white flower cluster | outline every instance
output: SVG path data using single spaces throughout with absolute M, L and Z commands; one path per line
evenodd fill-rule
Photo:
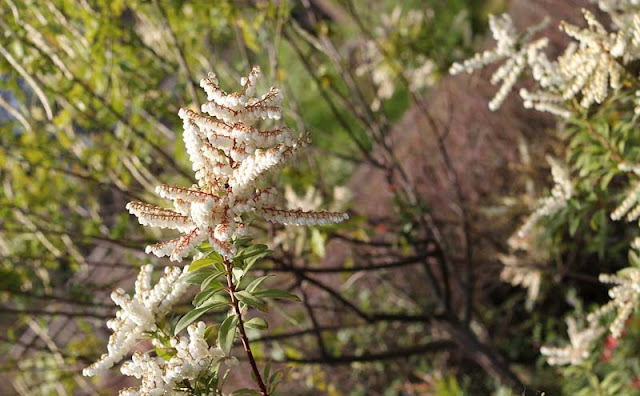
M 496 41 L 496 48 L 479 53 L 462 63 L 454 63 L 450 69 L 450 74 L 454 75 L 463 72 L 470 73 L 489 64 L 504 60 L 506 62 L 498 68 L 491 77 L 491 84 L 503 83 L 489 105 L 490 110 L 495 110 L 500 107 L 527 65 L 537 64 L 540 52 L 547 44 L 548 40 L 544 38 L 529 43 L 532 36 L 546 25 L 548 21 L 544 21 L 538 25 L 528 29 L 522 37 L 517 32 L 509 15 L 504 14 L 497 17 L 490 15 L 489 26 Z
M 610 215 L 611 219 L 615 221 L 622 219 L 626 214 L 626 221 L 636 221 L 640 216 L 640 205 L 639 201 L 640 187 L 640 182 L 638 182 L 629 190 L 624 199 L 620 204 Z M 628 163 L 621 163 L 618 167 L 621 171 L 632 172 L 640 177 L 640 166 L 627 164 Z
M 520 286 L 527 289 L 527 294 L 526 305 L 529 310 L 538 297 L 540 289 L 542 277 L 541 267 L 545 262 L 547 258 L 546 251 L 535 248 L 532 244 L 533 239 L 531 235 L 520 237 L 513 235 L 508 240 L 510 251 L 510 255 L 499 254 L 498 258 L 503 265 L 503 268 L 500 275 L 500 279 L 515 286 Z
M 635 13 L 625 12 L 633 17 L 617 20 L 617 32 L 608 32 L 588 10 L 582 10 L 588 27 L 583 29 L 563 22 L 560 27 L 570 37 L 575 40 L 556 61 L 549 61 L 543 50 L 547 43 L 545 38 L 529 42 L 535 32 L 539 31 L 543 24 L 529 28 L 523 35 L 518 35 L 509 16 L 491 17 L 489 25 L 497 42 L 495 50 L 485 51 L 462 63 L 454 63 L 450 70 L 451 75 L 464 71 L 469 72 L 500 60 L 506 60 L 504 64 L 496 70 L 491 79 L 492 84 L 502 82 L 502 86 L 488 105 L 492 111 L 500 106 L 520 75 L 528 68 L 541 90 L 533 93 L 523 88 L 520 92 L 525 107 L 548 112 L 566 118 L 572 114 L 565 106 L 568 101 L 577 98 L 581 106 L 587 108 L 595 103 L 601 103 L 609 95 L 609 88 L 615 90 L 621 87 L 621 80 L 625 65 L 640 58 L 640 14 L 636 8 Z M 610 1 L 602 1 L 600 5 L 602 9 L 615 14 L 619 9 Z
M 552 157 L 547 157 L 547 161 L 550 163 L 552 176 L 555 184 L 551 191 L 551 196 L 543 198 L 539 200 L 538 207 L 528 218 L 518 231 L 517 234 L 520 238 L 526 236 L 540 219 L 553 214 L 566 206 L 574 191 L 572 183 L 570 179 L 568 170 L 565 167 Z
M 261 177 L 281 164 L 309 142 L 306 135 L 297 136 L 288 128 L 262 130 L 249 126 L 251 122 L 261 119 L 281 119 L 280 91 L 273 87 L 259 98 L 253 96 L 261 73 L 259 67 L 254 67 L 250 74 L 241 80 L 242 90 L 238 93 L 228 94 L 220 88 L 213 73 L 199 83 L 207 93 L 208 101 L 200 107 L 207 115 L 184 108 L 178 112 L 184 123 L 184 140 L 198 183 L 190 188 L 182 188 L 166 185 L 159 186 L 156 191 L 161 197 L 173 200 L 174 210 L 138 202 L 132 202 L 127 205 L 129 212 L 137 216 L 141 224 L 155 227 L 175 229 L 185 234 L 178 238 L 148 246 L 146 250 L 159 256 L 170 256 L 171 260 L 178 261 L 187 256 L 194 247 L 207 240 L 215 250 L 224 256 L 231 257 L 236 251 L 230 240 L 247 231 L 242 215 L 260 216 L 269 221 L 290 224 L 305 225 L 334 223 L 346 220 L 348 216 L 344 213 L 312 212 L 278 209 L 274 207 L 275 189 L 259 190 L 256 186 Z
M 629 24 L 629 19 L 633 17 L 635 13 L 640 12 L 640 0 L 591 0 L 597 2 L 599 9 L 609 14 L 614 25 L 619 28 L 623 28 Z
M 590 351 L 590 344 L 595 340 L 600 337 L 604 330 L 600 327 L 596 326 L 591 326 L 578 332 L 575 318 L 567 318 L 568 333 L 570 345 L 562 348 L 543 346 L 540 350 L 543 355 L 547 357 L 548 364 L 553 365 L 568 365 L 566 364 L 576 365 L 580 363 L 584 360 L 589 357 Z
M 589 322 L 594 323 L 601 317 L 606 314 L 613 311 L 617 311 L 616 316 L 609 328 L 613 337 L 617 338 L 621 335 L 625 322 L 631 314 L 640 300 L 640 268 L 629 267 L 619 271 L 617 275 L 601 274 L 599 278 L 600 282 L 616 285 L 609 290 L 609 295 L 612 300 L 588 316 Z
M 589 11 L 583 10 L 584 17 L 588 26 L 587 30 L 562 22 L 561 27 L 567 35 L 573 38 L 579 43 L 577 49 L 569 51 L 570 56 L 565 55 L 559 59 L 558 70 L 563 78 L 562 91 L 561 89 L 563 99 L 567 100 L 575 97 L 578 92 L 582 93 L 581 105 L 586 108 L 594 103 L 601 103 L 607 96 L 609 87 L 617 90 L 620 86 L 620 80 L 623 69 L 621 64 L 617 61 L 625 52 L 627 46 L 623 30 L 616 33 L 608 33 Z
M 189 391 L 179 389 L 187 382 L 192 390 L 196 387 L 198 378 L 209 371 L 211 367 L 215 365 L 224 359 L 224 353 L 217 347 L 209 347 L 204 337 L 206 326 L 202 321 L 191 325 L 187 329 L 189 335 L 171 338 L 171 347 L 175 350 L 175 354 L 168 360 L 158 356 L 150 356 L 149 354 L 135 353 L 131 361 L 124 363 L 120 370 L 123 374 L 141 379 L 141 386 L 134 388 L 128 388 L 120 391 L 120 396 L 186 396 L 190 395 Z
M 163 317 L 184 293 L 187 287 L 185 280 L 185 275 L 188 270 L 188 266 L 183 269 L 176 267 L 165 267 L 165 274 L 152 289 L 151 284 L 151 274 L 154 267 L 150 264 L 142 267 L 135 284 L 135 293 L 133 297 L 128 296 L 123 289 L 116 289 L 111 296 L 112 300 L 121 308 L 116 314 L 116 318 L 107 322 L 107 327 L 111 329 L 114 333 L 110 336 L 107 348 L 108 353 L 102 355 L 101 359 L 83 370 L 84 376 L 94 376 L 108 369 L 121 360 L 142 337 L 144 332 L 157 330 L 156 322 Z

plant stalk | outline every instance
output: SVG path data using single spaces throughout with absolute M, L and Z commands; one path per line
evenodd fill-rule
M 240 334 L 240 338 L 245 352 L 251 365 L 255 380 L 260 390 L 261 396 L 269 396 L 267 388 L 263 381 L 259 370 L 251 349 L 249 341 L 244 328 L 241 310 L 240 309 L 238 300 L 235 295 L 236 288 L 233 282 L 232 273 L 233 265 L 233 261 L 229 260 L 225 258 L 224 263 L 226 272 L 226 276 L 231 303 L 238 318 L 238 322 L 237 326 Z

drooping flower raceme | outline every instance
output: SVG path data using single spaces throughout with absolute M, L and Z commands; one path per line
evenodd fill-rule
M 454 63 L 450 69 L 450 74 L 454 75 L 463 72 L 470 73 L 487 65 L 500 61 L 505 61 L 495 72 L 491 78 L 491 84 L 503 83 L 489 105 L 490 110 L 495 110 L 500 107 L 507 95 L 511 90 L 519 77 L 528 65 L 536 63 L 542 48 L 546 46 L 549 41 L 545 38 L 529 42 L 532 36 L 547 24 L 546 20 L 539 24 L 527 30 L 523 36 L 518 34 L 509 15 L 504 14 L 499 16 L 490 15 L 489 26 L 496 43 L 495 49 L 485 51 L 477 54 L 472 58 L 460 63 Z
M 108 343 L 107 354 L 103 354 L 100 360 L 83 370 L 84 376 L 92 376 L 107 370 L 122 359 L 139 340 L 143 338 L 143 334 L 148 331 L 153 331 L 157 328 L 156 324 L 159 319 L 165 316 L 170 309 L 184 293 L 187 287 L 185 280 L 185 275 L 188 270 L 188 266 L 183 269 L 176 267 L 165 267 L 165 274 L 152 289 L 151 284 L 152 264 L 142 267 L 135 284 L 135 293 L 133 297 L 129 297 L 123 289 L 117 289 L 111 295 L 112 300 L 121 308 L 116 314 L 116 318 L 107 322 L 107 326 L 113 331 Z
M 245 218 L 249 216 L 260 217 L 268 221 L 285 224 L 304 225 L 319 225 L 340 222 L 349 217 L 343 213 L 281 209 L 275 206 L 276 189 L 272 188 L 258 189 L 257 184 L 265 173 L 277 167 L 308 143 L 307 135 L 299 135 L 284 126 L 264 131 L 249 125 L 256 120 L 277 120 L 281 118 L 280 91 L 273 87 L 259 98 L 254 97 L 255 88 L 261 73 L 259 67 L 254 67 L 250 74 L 241 80 L 242 90 L 238 93 L 227 93 L 220 88 L 213 73 L 199 83 L 206 91 L 208 100 L 200 109 L 208 114 L 199 114 L 188 108 L 180 109 L 179 116 L 183 119 L 184 133 L 183 137 L 198 183 L 188 188 L 163 185 L 157 188 L 158 195 L 173 201 L 174 209 L 169 209 L 139 202 L 132 202 L 127 205 L 129 212 L 137 216 L 141 224 L 163 228 L 175 229 L 183 233 L 181 237 L 146 247 L 147 251 L 160 256 L 170 256 L 171 260 L 179 261 L 201 242 L 208 241 L 215 250 L 225 257 L 232 257 L 236 251 L 230 240 L 246 232 Z
M 548 364 L 553 365 L 565 365 L 569 364 L 574 365 L 578 364 L 588 358 L 590 354 L 590 344 L 603 334 L 604 329 L 598 326 L 591 326 L 578 331 L 576 320 L 571 317 L 567 318 L 568 333 L 570 345 L 561 348 L 555 347 L 543 346 L 540 350 L 542 354 L 547 357 Z
M 538 221 L 543 217 L 548 216 L 556 212 L 565 207 L 567 203 L 573 194 L 573 185 L 570 179 L 568 170 L 560 163 L 552 157 L 547 157 L 548 162 L 550 163 L 552 176 L 555 184 L 551 191 L 551 196 L 546 197 L 539 200 L 538 207 L 528 218 L 518 231 L 516 235 L 523 237 L 528 234 Z
M 588 316 L 589 322 L 596 322 L 599 318 L 608 313 L 613 311 L 617 312 L 615 318 L 609 327 L 611 333 L 614 338 L 619 338 L 623 330 L 625 321 L 629 318 L 640 300 L 640 269 L 635 267 L 631 267 L 620 270 L 617 275 L 601 274 L 599 278 L 600 282 L 615 285 L 609 291 L 609 295 L 612 300 Z

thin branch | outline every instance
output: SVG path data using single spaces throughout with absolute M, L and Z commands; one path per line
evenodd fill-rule
M 52 111 L 46 96 L 43 91 L 33 77 L 21 66 L 4 46 L 0 43 L 0 52 L 10 64 L 25 80 L 31 87 L 38 98 L 42 104 L 46 114 L 48 120 L 51 120 L 53 117 Z
M 23 115 L 17 109 L 12 106 L 0 95 L 0 106 L 3 108 L 21 124 L 22 124 L 26 131 L 31 131 L 32 127 Z
M 299 272 L 310 273 L 346 273 L 359 272 L 376 271 L 384 269 L 394 268 L 406 266 L 420 263 L 427 258 L 432 257 L 436 250 L 428 250 L 425 254 L 391 262 L 384 264 L 360 266 L 348 267 L 298 267 L 292 265 L 288 267 L 275 267 L 271 268 L 259 267 L 255 269 L 267 272 L 291 272 L 295 273 Z
M 96 313 L 86 312 L 80 312 L 72 311 L 74 312 L 64 311 L 51 311 L 39 309 L 20 309 L 4 307 L 0 307 L 0 314 L 19 315 L 25 315 L 23 314 L 32 315 L 54 316 L 77 317 L 87 317 L 99 319 L 104 320 L 113 318 L 113 315 L 100 314 Z
M 235 294 L 236 287 L 233 281 L 233 276 L 232 272 L 233 266 L 233 261 L 225 259 L 224 266 L 225 264 L 228 292 L 231 300 L 231 304 L 233 307 L 238 320 L 237 327 L 240 333 L 240 337 L 243 347 L 251 365 L 255 380 L 260 389 L 261 396 L 269 396 L 268 391 L 262 379 L 261 375 L 250 347 L 250 342 L 246 334 L 243 322 L 243 318 L 238 299 Z
M 285 361 L 290 363 L 307 364 L 338 365 L 350 364 L 356 362 L 374 362 L 387 360 L 404 359 L 408 358 L 412 356 L 427 353 L 433 353 L 454 348 L 456 344 L 449 340 L 438 340 L 422 345 L 414 346 L 407 348 L 402 348 L 384 352 L 376 353 L 367 353 L 360 355 L 351 355 L 331 356 L 315 358 L 295 358 L 291 356 L 286 356 Z

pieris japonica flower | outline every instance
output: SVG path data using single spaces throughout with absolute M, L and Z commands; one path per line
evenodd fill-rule
M 618 30 L 614 32 L 608 32 L 600 22 L 587 10 L 582 10 L 588 27 L 582 28 L 563 22 L 559 27 L 575 41 L 568 46 L 562 55 L 554 61 L 549 60 L 543 50 L 547 43 L 545 38 L 529 42 L 531 38 L 545 24 L 540 24 L 530 28 L 522 35 L 517 34 L 509 17 L 505 15 L 490 18 L 490 28 L 497 42 L 496 49 L 485 51 L 462 63 L 454 63 L 450 70 L 451 75 L 465 71 L 469 73 L 497 61 L 505 61 L 491 77 L 492 84 L 502 83 L 498 92 L 488 105 L 493 111 L 500 106 L 520 75 L 528 68 L 540 89 L 536 91 L 521 89 L 520 93 L 525 107 L 551 113 L 568 119 L 572 114 L 567 105 L 572 99 L 578 99 L 581 106 L 587 108 L 596 103 L 602 103 L 609 94 L 609 88 L 616 90 L 620 88 L 625 65 L 640 58 L 640 9 L 629 1 L 601 1 L 600 7 L 610 13 Z M 635 10 L 621 12 L 631 8 Z
M 570 56 L 560 57 L 559 70 L 565 77 L 565 82 L 562 94 L 564 99 L 572 99 L 579 91 L 583 95 L 580 104 L 584 107 L 588 107 L 594 103 L 601 103 L 607 96 L 609 87 L 616 89 L 620 87 L 621 74 L 623 70 L 622 65 L 615 59 L 621 57 L 625 53 L 626 45 L 624 34 L 620 31 L 616 33 L 609 33 L 595 18 L 589 11 L 583 10 L 584 17 L 589 28 L 583 29 L 563 22 L 560 27 L 564 32 L 578 42 L 578 48 Z
M 490 15 L 489 26 L 496 43 L 495 49 L 485 51 L 477 54 L 472 58 L 460 63 L 454 63 L 448 72 L 454 75 L 463 72 L 470 73 L 487 65 L 500 61 L 505 61 L 494 73 L 491 78 L 491 83 L 496 84 L 501 82 L 501 86 L 489 105 L 490 110 L 497 110 L 504 101 L 507 95 L 512 89 L 518 78 L 529 64 L 537 63 L 541 50 L 549 43 L 546 38 L 530 41 L 533 35 L 543 28 L 547 24 L 546 20 L 536 26 L 530 28 L 522 35 L 518 34 L 509 15 L 503 14 L 499 16 Z
M 630 17 L 633 18 L 634 14 L 640 12 L 640 0 L 597 0 L 598 7 L 603 11 L 609 14 L 614 25 L 619 28 L 623 28 L 628 25 Z
M 186 289 L 185 275 L 188 270 L 188 266 L 183 269 L 176 267 L 165 267 L 165 274 L 152 289 L 151 284 L 152 265 L 147 265 L 142 267 L 135 284 L 135 293 L 133 297 L 128 296 L 123 289 L 116 289 L 111 295 L 112 300 L 120 307 L 115 319 L 108 321 L 107 325 L 113 332 L 109 339 L 107 349 L 108 353 L 102 355 L 101 359 L 83 370 L 84 376 L 92 376 L 100 373 L 108 369 L 121 360 L 142 337 L 144 332 L 157 330 L 156 324 L 159 319 L 165 316 L 170 309 L 184 293 Z
M 179 389 L 187 382 L 192 389 L 198 387 L 196 383 L 200 377 L 207 374 L 211 367 L 225 359 L 223 352 L 218 347 L 209 347 L 204 337 L 206 326 L 202 321 L 187 327 L 188 337 L 184 336 L 174 337 L 171 341 L 171 346 L 176 352 L 168 361 L 158 356 L 151 356 L 145 353 L 135 353 L 130 361 L 123 364 L 121 370 L 123 374 L 141 379 L 141 386 L 134 388 L 128 388 L 120 391 L 120 396 L 146 396 L 150 395 L 167 396 L 187 396 L 193 393 Z
M 567 319 L 568 333 L 570 345 L 562 348 L 543 346 L 540 350 L 542 354 L 547 357 L 548 364 L 553 365 L 576 365 L 588 358 L 590 353 L 590 344 L 602 334 L 604 330 L 600 327 L 594 326 L 578 331 L 575 319 L 571 317 Z
M 629 317 L 635 308 L 640 298 L 640 268 L 629 267 L 619 271 L 617 275 L 603 274 L 599 276 L 599 282 L 616 285 L 609 290 L 609 295 L 612 300 L 587 317 L 590 322 L 595 322 L 601 317 L 609 312 L 616 311 L 616 316 L 609 328 L 613 337 L 617 338 L 621 335 L 625 322 Z
M 129 212 L 135 215 L 143 225 L 174 229 L 183 232 L 183 236 L 147 247 L 147 251 L 160 256 L 170 256 L 171 260 L 179 261 L 190 253 L 201 242 L 208 241 L 215 250 L 227 258 L 235 255 L 235 249 L 230 240 L 246 232 L 246 218 L 251 216 L 278 223 L 300 225 L 319 225 L 340 222 L 349 218 L 345 213 L 280 209 L 274 205 L 277 192 L 274 188 L 258 189 L 257 184 L 266 173 L 281 165 L 309 142 L 307 135 L 299 135 L 284 126 L 264 131 L 249 125 L 256 120 L 278 120 L 281 116 L 281 95 L 279 90 L 273 87 L 260 97 L 254 97 L 256 85 L 261 75 L 260 68 L 254 67 L 250 74 L 240 81 L 242 88 L 239 93 L 228 93 L 220 88 L 213 73 L 199 83 L 207 93 L 208 101 L 200 107 L 205 114 L 200 114 L 188 108 L 180 109 L 179 116 L 183 121 L 184 131 L 183 138 L 198 184 L 186 188 L 164 185 L 157 187 L 156 192 L 162 197 L 173 201 L 173 210 L 139 202 L 132 202 L 127 205 Z
M 622 219 L 622 217 L 626 215 L 626 221 L 632 221 L 637 220 L 640 216 L 640 205 L 639 201 L 640 187 L 640 182 L 637 182 L 627 193 L 623 201 L 614 210 L 610 215 L 611 219 L 615 221 Z M 622 163 L 617 167 L 621 170 L 627 172 L 632 172 L 640 177 L 640 166 L 636 165 L 631 165 L 626 163 Z
M 537 246 L 533 246 L 533 235 L 527 235 L 521 238 L 514 234 L 509 238 L 508 243 L 510 250 L 510 255 L 499 254 L 498 258 L 504 266 L 500 275 L 500 279 L 515 286 L 519 286 L 527 289 L 527 297 L 526 302 L 527 310 L 531 308 L 539 295 L 542 277 L 542 267 L 548 258 L 545 249 L 540 250 Z
M 554 214 L 565 206 L 573 194 L 573 186 L 569 176 L 568 170 L 560 163 L 551 157 L 547 157 L 547 161 L 550 163 L 552 176 L 555 184 L 551 191 L 551 195 L 539 200 L 537 209 L 532 213 L 521 227 L 517 233 L 518 237 L 523 237 L 528 234 L 535 225 L 541 218 Z

